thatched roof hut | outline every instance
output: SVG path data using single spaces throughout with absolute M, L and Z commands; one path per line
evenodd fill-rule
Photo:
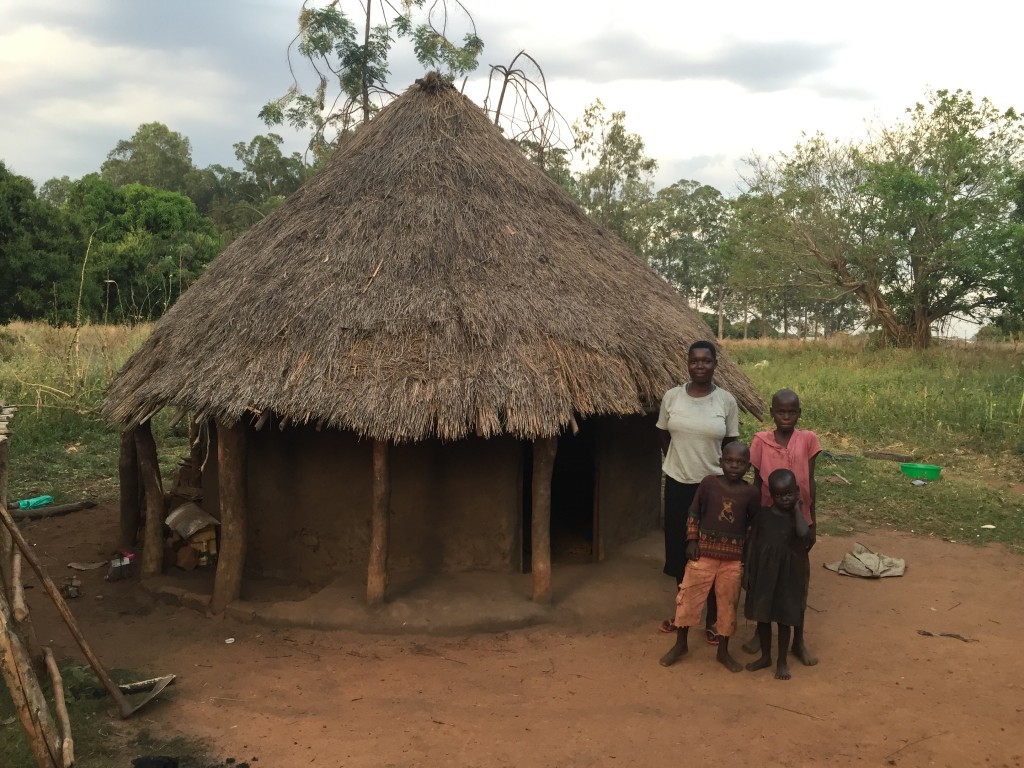
M 584 213 L 564 191 L 518 151 L 472 102 L 434 75 L 428 75 L 401 95 L 337 151 L 325 169 L 221 253 L 166 314 L 113 380 L 104 403 L 103 415 L 132 428 L 165 406 L 176 406 L 226 426 L 253 423 L 260 414 L 272 412 L 279 423 L 345 432 L 389 444 L 504 437 L 525 441 L 550 438 L 588 417 L 639 415 L 656 408 L 664 391 L 686 378 L 686 346 L 696 339 L 712 337 L 706 325 L 646 263 Z M 746 410 L 759 413 L 764 405 L 754 387 L 731 361 L 721 358 L 717 377 Z

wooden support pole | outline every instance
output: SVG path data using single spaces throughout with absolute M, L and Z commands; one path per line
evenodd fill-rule
M 139 485 L 140 477 L 134 427 L 122 431 L 120 439 L 120 449 L 118 470 L 119 474 L 120 518 L 120 544 L 125 547 L 136 546 L 141 517 Z
M 214 614 L 222 613 L 227 605 L 239 598 L 246 554 L 247 534 L 247 474 L 246 431 L 244 423 L 240 421 L 231 426 L 220 422 L 216 430 L 219 486 L 220 520 L 220 542 L 213 594 L 210 603 L 210 612 Z
M 141 574 L 143 578 L 158 575 L 162 572 L 163 558 L 163 531 L 165 516 L 163 492 L 157 453 L 150 422 L 146 421 L 133 430 L 137 457 L 145 493 L 145 524 L 141 565 Z
M 9 690 L 28 740 L 34 758 L 39 768 L 63 768 L 63 761 L 56 729 L 48 709 L 41 689 L 18 633 L 13 628 L 9 604 L 5 596 L 0 595 L 0 670 Z
M 532 551 L 531 566 L 533 586 L 533 600 L 542 603 L 550 602 L 552 596 L 551 575 L 550 523 L 551 505 L 551 480 L 557 448 L 557 437 L 535 439 L 533 446 L 531 547 Z
M 47 670 L 49 670 L 52 686 L 55 708 L 60 729 L 61 750 L 64 768 L 72 768 L 74 761 L 74 750 L 70 719 L 67 709 L 64 693 L 62 677 L 52 652 L 48 647 L 44 649 Z
M 371 535 L 367 581 L 367 604 L 372 606 L 379 604 L 384 600 L 388 581 L 388 562 L 390 535 L 390 503 L 391 489 L 389 444 L 385 441 L 373 440 L 373 480 L 371 522 Z

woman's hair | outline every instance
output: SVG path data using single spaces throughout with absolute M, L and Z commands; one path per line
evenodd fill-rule
M 688 357 L 695 349 L 705 349 L 710 351 L 713 360 L 717 363 L 717 349 L 713 342 L 705 340 L 698 340 L 690 345 L 688 352 Z

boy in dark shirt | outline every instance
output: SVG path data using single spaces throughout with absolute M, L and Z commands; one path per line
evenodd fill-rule
M 735 441 L 723 446 L 720 462 L 724 475 L 709 475 L 701 481 L 691 507 L 687 524 L 686 556 L 689 561 L 676 598 L 676 611 L 673 623 L 678 627 L 676 644 L 660 659 L 661 666 L 670 666 L 688 652 L 687 638 L 688 628 L 699 624 L 700 615 L 712 586 L 718 600 L 718 627 L 720 639 L 716 659 L 732 672 L 740 672 L 743 667 L 728 653 L 729 640 L 736 628 L 736 610 L 740 589 L 742 556 L 748 528 L 759 508 L 760 491 L 744 481 L 743 477 L 750 465 L 749 448 L 741 442 Z

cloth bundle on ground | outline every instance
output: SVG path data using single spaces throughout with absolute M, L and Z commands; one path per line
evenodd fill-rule
M 900 576 L 904 575 L 906 568 L 905 560 L 876 553 L 857 542 L 851 551 L 845 554 L 841 560 L 833 563 L 825 563 L 824 567 L 842 575 L 855 576 L 867 578 L 878 578 Z

